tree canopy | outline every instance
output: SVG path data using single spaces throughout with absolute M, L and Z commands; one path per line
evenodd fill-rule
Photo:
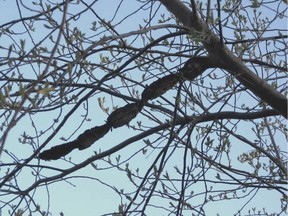
M 0 213 L 12 215 L 130 215 L 252 215 L 284 215 L 287 211 L 287 37 L 287 5 L 285 1 L 195 0 L 115 0 L 28 1 L 0 2 L 4 17 L 0 24 L 0 83 L 1 146 Z

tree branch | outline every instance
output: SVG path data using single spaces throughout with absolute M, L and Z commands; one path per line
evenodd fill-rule
M 227 66 L 226 70 L 238 79 L 240 83 L 246 87 L 262 100 L 279 112 L 283 117 L 287 118 L 287 98 L 283 95 L 273 88 L 263 80 L 253 73 L 245 64 L 223 45 L 219 39 L 212 31 L 205 22 L 201 20 L 197 14 L 193 14 L 188 7 L 187 7 L 179 0 L 159 0 L 170 12 L 174 14 L 179 21 L 183 23 L 184 26 L 191 28 L 191 30 L 195 31 L 204 36 L 205 37 L 201 37 L 203 45 L 206 49 L 211 57 L 217 61 L 221 62 Z

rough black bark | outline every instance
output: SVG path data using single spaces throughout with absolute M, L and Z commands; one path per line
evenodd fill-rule
M 85 149 L 89 147 L 95 142 L 101 138 L 112 128 L 117 128 L 127 124 L 134 118 L 136 117 L 143 107 L 148 101 L 156 98 L 160 96 L 169 90 L 181 80 L 194 80 L 198 76 L 202 74 L 207 68 L 222 67 L 226 66 L 217 63 L 213 61 L 208 57 L 199 57 L 195 56 L 188 60 L 183 67 L 179 70 L 177 74 L 170 74 L 159 79 L 154 82 L 145 88 L 141 95 L 142 99 L 135 103 L 128 104 L 113 111 L 108 117 L 106 123 L 101 126 L 97 126 L 93 128 L 87 130 L 83 133 L 79 135 L 77 139 L 73 141 L 68 143 L 55 146 L 50 149 L 46 150 L 39 154 L 38 158 L 45 160 L 55 160 L 70 153 L 73 150 L 77 148 L 81 150 Z

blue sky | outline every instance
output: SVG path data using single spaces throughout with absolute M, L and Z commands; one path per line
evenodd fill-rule
M 110 185 L 117 188 L 124 188 L 128 191 L 134 191 L 137 189 L 128 182 L 126 175 L 118 170 L 109 168 L 106 163 L 96 160 L 95 165 L 103 170 L 95 170 L 90 164 L 85 168 L 65 177 L 65 181 L 61 182 L 56 182 L 46 187 L 42 186 L 36 190 L 33 196 L 40 206 L 42 210 L 48 209 L 54 215 L 58 215 L 62 212 L 66 215 L 100 215 L 110 212 L 117 211 L 117 205 L 121 202 L 121 198 L 110 188 L 104 185 Z M 125 102 L 116 99 L 112 99 L 104 93 L 100 93 L 89 100 L 89 111 L 87 115 L 92 121 L 85 121 L 81 128 L 74 134 L 75 129 L 79 126 L 83 119 L 82 115 L 86 115 L 86 111 L 81 106 L 73 115 L 61 130 L 46 147 L 47 148 L 61 143 L 60 138 L 63 137 L 73 140 L 83 131 L 96 125 L 101 125 L 105 122 L 107 115 L 98 107 L 97 97 L 106 97 L 107 106 L 113 104 L 119 106 Z M 60 111 L 54 111 L 56 112 L 42 113 L 36 115 L 27 115 L 18 122 L 16 126 L 12 129 L 7 141 L 6 148 L 20 158 L 26 158 L 30 156 L 32 149 L 24 145 L 19 144 L 18 138 L 24 131 L 29 134 L 34 134 L 31 118 L 37 129 L 45 131 L 51 124 L 55 118 L 59 115 Z M 93 154 L 93 151 L 104 151 L 137 133 L 127 129 L 127 127 L 122 127 L 111 131 L 104 137 L 90 148 L 83 151 L 75 150 L 65 158 L 72 157 L 74 163 L 79 163 Z M 231 215 L 244 204 L 227 201 L 225 206 L 221 206 L 216 202 L 208 205 L 206 209 L 207 215 L 216 215 L 217 212 L 221 215 Z M 263 194 L 261 191 L 250 205 L 269 206 L 269 209 L 279 209 L 278 195 L 271 191 L 267 191 Z M 0 24 L 19 18 L 15 3 L 14 1 L 0 1 Z M 140 22 L 143 22 L 143 18 L 147 16 L 147 11 L 136 12 L 138 13 L 134 18 L 125 20 L 116 28 L 119 34 L 137 30 Z M 140 172 L 144 173 L 158 152 L 150 151 L 149 154 L 143 156 L 137 155 L 132 160 L 133 163 L 129 162 L 129 167 L 135 170 L 139 167 L 141 168 Z M 117 4 L 111 4 L 112 1 L 99 1 L 95 10 L 107 20 L 112 19 L 117 9 Z M 18 183 L 20 188 L 25 189 L 30 186 L 36 180 L 33 176 L 32 170 L 36 171 L 37 169 L 28 168 L 19 173 Z M 145 144 L 142 140 L 129 146 L 110 157 L 114 162 L 116 157 L 121 153 L 121 160 L 125 161 L 136 151 L 141 149 Z M 137 5 L 135 1 L 131 1 L 129 7 L 126 5 L 120 8 L 115 20 L 123 20 L 129 13 L 135 9 Z M 84 32 L 90 28 L 92 14 L 88 14 L 77 20 L 77 27 Z M 40 161 L 41 165 L 56 167 L 67 168 L 72 165 L 62 160 L 47 162 Z M 37 31 L 30 33 L 35 36 L 35 41 L 41 40 L 46 35 L 46 30 L 41 31 L 42 26 L 39 24 Z M 162 209 L 153 209 L 153 212 L 147 212 L 147 215 L 166 215 Z M 5 153 L 0 157 L 2 162 L 12 162 L 13 158 Z M 69 13 L 75 13 L 81 9 L 76 5 L 69 5 Z M 247 133 L 247 138 L 250 138 L 251 129 L 244 126 L 243 134 Z M 182 151 L 174 155 L 174 160 L 181 160 L 183 156 Z M 239 151 L 243 150 L 243 147 L 235 145 L 232 150 L 235 154 Z M 47 170 L 43 174 L 48 176 L 57 174 L 57 171 Z M 93 35 L 90 30 L 85 37 L 91 37 L 91 40 L 96 40 L 97 36 Z M 49 135 L 47 132 L 38 142 L 40 146 Z M 72 105 L 64 108 L 61 112 L 66 113 L 72 108 Z M 0 45 L 10 42 L 6 39 L 0 38 Z M 172 98 L 176 95 L 172 92 L 166 95 L 167 98 Z M 195 197 L 195 203 L 199 203 L 202 197 Z M 135 44 L 141 47 L 141 40 L 136 40 Z M 5 215 L 8 208 L 4 208 L 0 214 Z M 0 175 L 4 175 L 6 168 L 0 170 Z M 135 76 L 140 76 L 139 71 L 135 70 Z M 38 165 L 36 158 L 31 164 Z M 191 213 L 183 211 L 183 215 L 190 215 Z M 99 56 L 92 56 L 95 60 L 99 60 Z M 0 50 L 0 56 L 7 54 L 2 51 Z M 5 196 L 3 200 L 6 200 L 13 197 Z M 29 78 L 29 70 L 24 74 Z M 155 199 L 155 204 L 163 201 Z M 27 46 L 31 45 L 27 38 Z M 264 195 L 271 199 L 263 199 Z M 61 19 L 61 13 L 59 13 L 59 22 Z M 238 166 L 245 166 L 238 162 Z M 29 15 L 28 11 L 23 16 Z M 278 139 L 283 141 L 283 136 Z M 166 11 L 160 9 L 160 13 Z M 151 140 L 157 138 L 152 136 Z M 22 29 L 18 29 L 20 33 Z M 192 189 L 197 191 L 197 188 Z

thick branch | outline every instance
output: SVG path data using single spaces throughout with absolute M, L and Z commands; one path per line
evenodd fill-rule
M 287 98 L 269 85 L 262 79 L 256 75 L 238 58 L 230 52 L 226 46 L 221 43 L 219 39 L 207 25 L 204 21 L 203 21 L 194 13 L 179 0 L 159 0 L 168 10 L 174 14 L 179 21 L 183 23 L 184 26 L 191 28 L 192 31 L 195 31 L 202 35 L 202 42 L 211 57 L 216 61 L 221 62 L 227 66 L 226 70 L 234 76 L 246 87 L 262 100 L 279 112 L 283 116 L 287 119 Z

